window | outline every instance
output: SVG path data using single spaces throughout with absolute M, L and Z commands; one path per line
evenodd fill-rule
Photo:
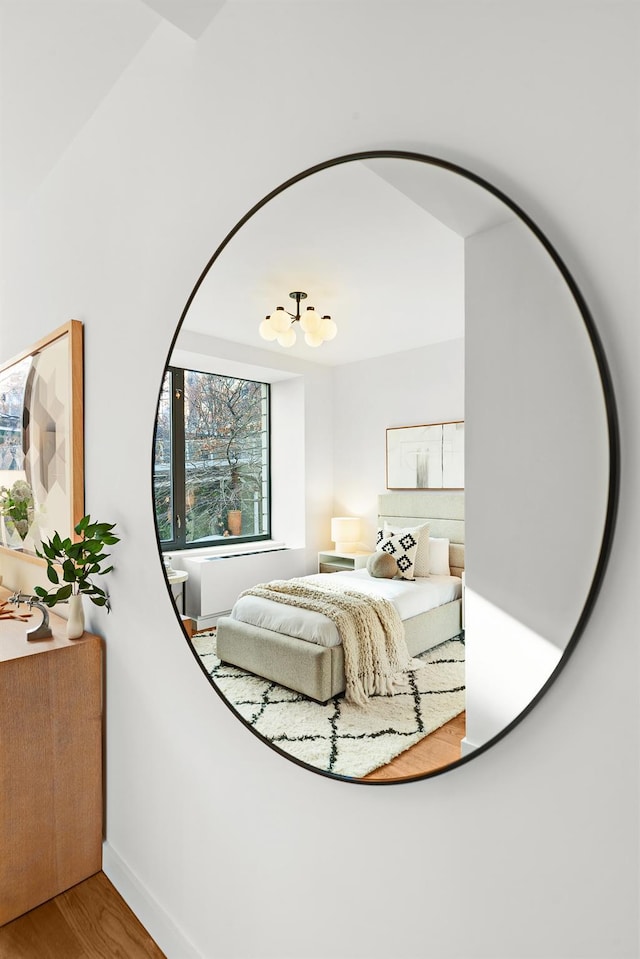
M 270 538 L 269 477 L 269 384 L 197 371 L 168 368 L 164 380 L 157 413 L 153 474 L 155 513 L 159 537 L 164 550 L 223 543 L 230 538 L 243 542 Z

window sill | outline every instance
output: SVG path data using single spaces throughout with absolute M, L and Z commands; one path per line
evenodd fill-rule
M 202 562 L 239 556 L 287 549 L 286 543 L 270 540 L 258 541 L 232 545 L 209 546 L 198 549 L 168 551 L 166 555 L 170 555 L 173 562 L 182 559 L 194 559 Z

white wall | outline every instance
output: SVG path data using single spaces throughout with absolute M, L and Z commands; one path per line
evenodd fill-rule
M 466 242 L 466 481 L 467 585 L 561 649 L 577 624 L 594 574 L 604 529 L 608 487 L 608 436 L 602 389 L 593 349 L 580 314 L 564 280 L 540 242 L 520 221 L 479 233 Z
M 522 621 L 511 616 L 467 585 L 465 591 L 465 642 L 466 728 L 463 743 L 463 755 L 470 753 L 504 731 L 536 698 L 560 662 L 562 651 L 559 647 L 527 627 Z
M 72 315 L 86 322 L 86 505 L 94 515 L 117 522 L 122 537 L 111 582 L 113 614 L 96 611 L 90 623 L 107 637 L 107 869 L 171 958 L 240 959 L 430 957 L 437 959 L 620 959 L 637 955 L 638 746 L 637 541 L 638 90 L 637 7 L 633 2 L 371 2 L 265 2 L 227 3 L 197 43 L 135 5 L 148 39 L 41 179 L 29 181 L 34 192 L 3 221 L 1 350 L 10 356 Z M 159 379 L 175 324 L 196 277 L 223 236 L 256 200 L 297 171 L 334 155 L 373 147 L 422 150 L 444 156 L 484 175 L 522 204 L 561 250 L 594 312 L 612 367 L 621 413 L 625 471 L 618 534 L 598 605 L 570 662 L 541 704 L 505 741 L 454 772 L 411 785 L 370 788 L 324 779 L 285 761 L 245 730 L 212 691 L 178 632 L 156 559 L 150 490 L 151 434 Z M 2 50 L 5 100 L 17 96 L 38 76 L 47 92 L 59 90 L 58 75 L 31 53 L 44 45 L 37 20 L 14 30 L 25 5 L 3 4 L 11 12 Z M 122 4 L 116 4 L 110 32 L 74 18 L 74 3 L 55 1 L 76 29 L 58 32 L 59 69 L 79 49 L 85 70 L 73 80 L 91 85 L 95 59 L 84 54 L 118 36 Z M 25 153 L 33 149 L 34 113 L 24 113 Z
M 378 495 L 386 489 L 386 428 L 464 419 L 464 339 L 456 339 L 417 349 L 334 368 L 332 389 L 334 412 L 333 468 L 336 515 L 357 515 L 363 518 L 363 545 L 373 549 L 376 539 Z M 383 316 L 378 322 L 395 322 L 399 325 L 398 338 L 402 337 L 401 320 Z
M 608 487 L 608 434 L 597 364 L 583 321 L 560 272 L 533 233 L 518 221 L 473 235 L 466 243 L 466 486 L 466 623 L 467 745 L 480 746 L 510 724 L 545 684 L 577 626 L 594 575 L 603 534 Z

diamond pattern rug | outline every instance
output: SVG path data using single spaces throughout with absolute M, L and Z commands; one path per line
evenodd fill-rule
M 406 684 L 397 688 L 393 696 L 373 696 L 365 707 L 357 706 L 338 696 L 323 705 L 279 685 L 232 666 L 222 665 L 216 654 L 216 633 L 212 630 L 194 636 L 191 642 L 214 683 L 243 719 L 264 738 L 295 758 L 309 765 L 337 775 L 359 778 L 380 767 L 463 711 L 465 707 L 464 676 L 464 641 L 463 634 L 417 657 L 424 665 L 408 674 Z

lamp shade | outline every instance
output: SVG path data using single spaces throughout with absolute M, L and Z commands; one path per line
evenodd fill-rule
M 360 537 L 361 523 L 359 517 L 333 517 L 331 520 L 331 538 L 334 543 L 337 551 L 348 552 L 352 552 L 357 549 Z

